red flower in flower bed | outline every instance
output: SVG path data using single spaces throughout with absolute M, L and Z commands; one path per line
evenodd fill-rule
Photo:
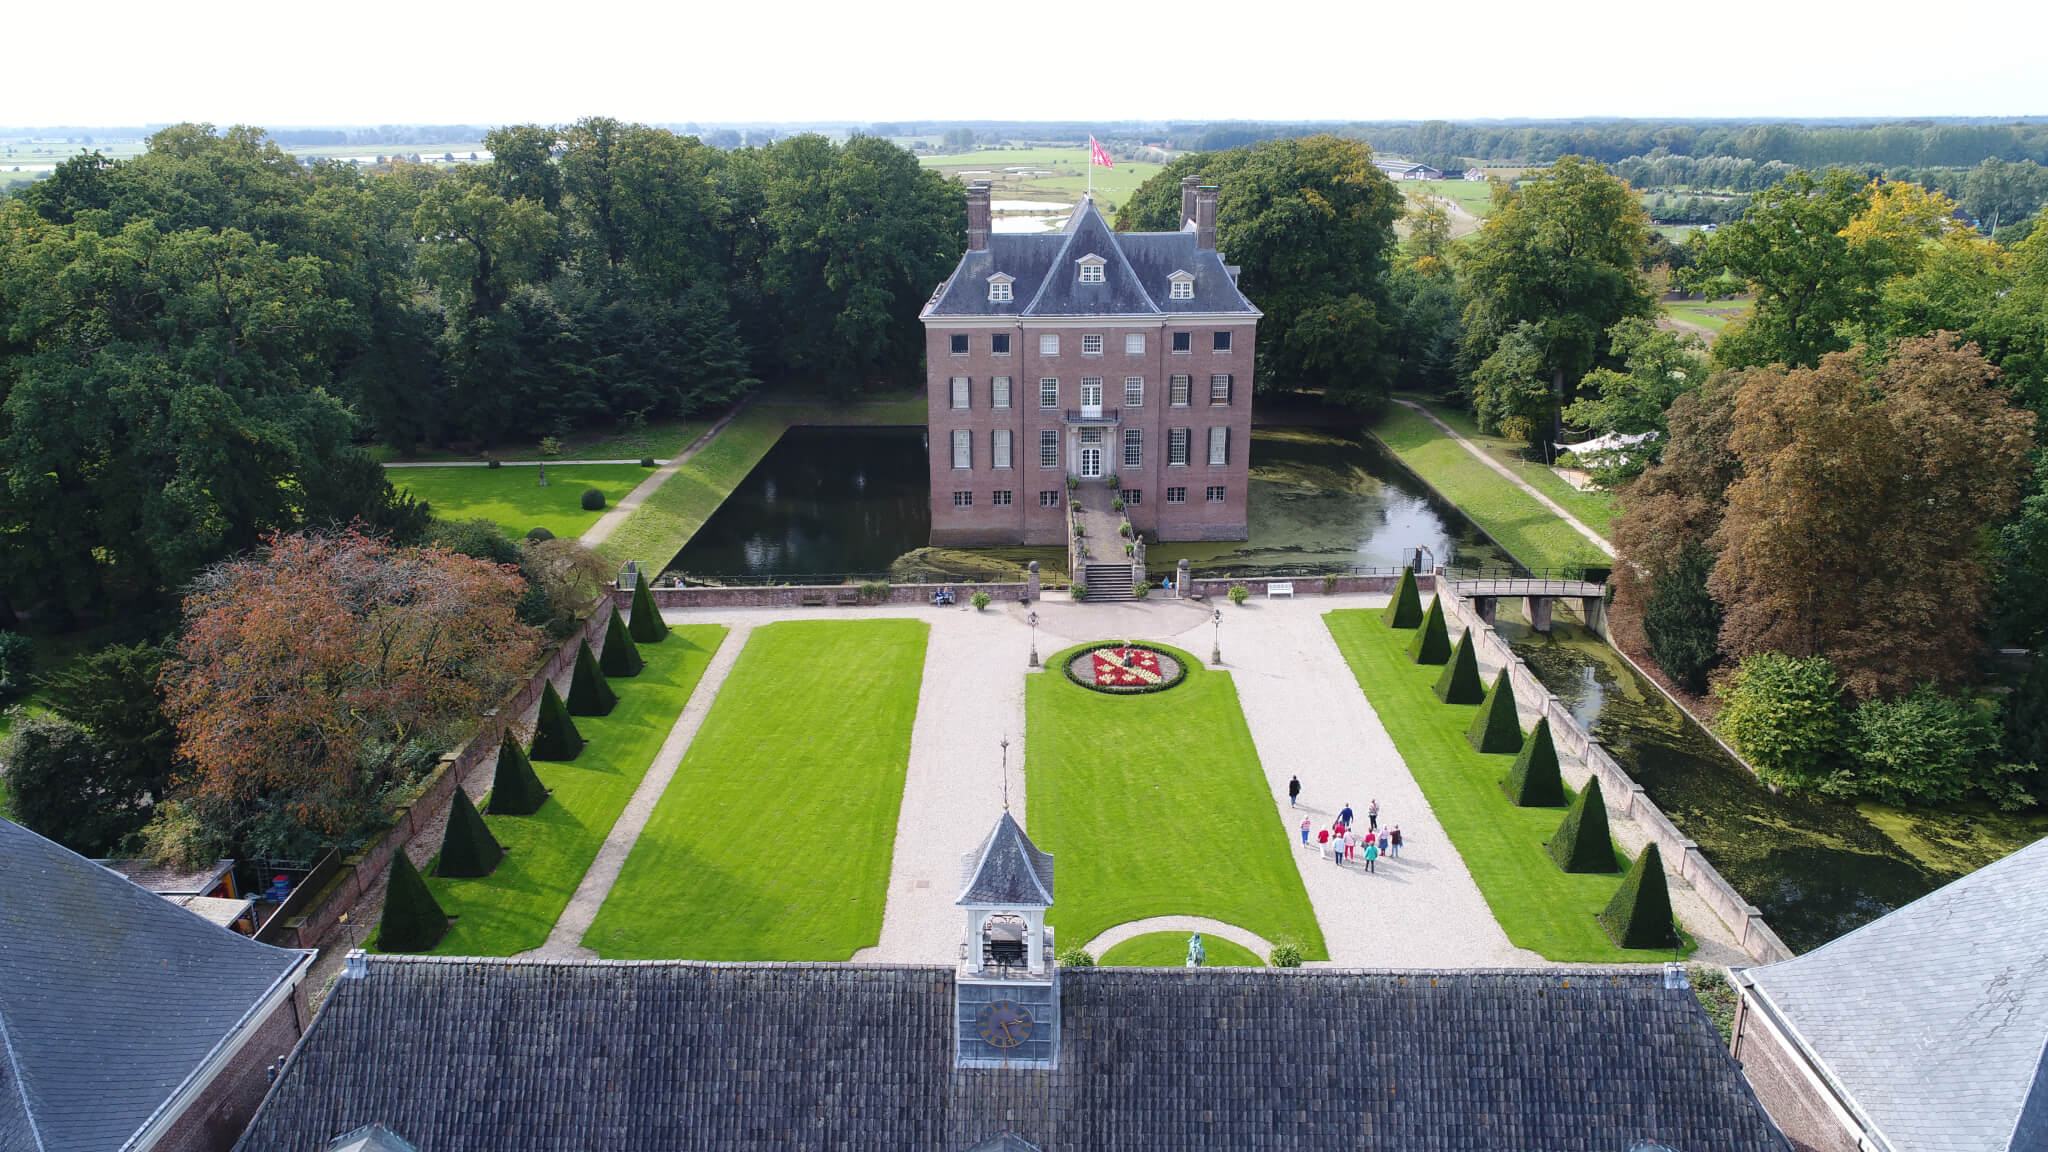
M 1069 660 L 1067 668 L 1070 679 L 1083 686 L 1110 693 L 1128 693 L 1158 690 L 1176 685 L 1185 673 L 1181 663 L 1172 656 L 1139 646 L 1116 644 L 1084 650 Z

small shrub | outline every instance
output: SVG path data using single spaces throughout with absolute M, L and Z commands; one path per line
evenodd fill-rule
M 629 632 L 633 640 L 639 643 L 653 643 L 665 640 L 670 632 L 655 603 L 647 577 L 641 576 L 634 590 L 629 621 Z
M 1111 473 L 1104 478 L 1107 486 L 1113 490 L 1117 490 L 1121 487 L 1119 474 Z
M 579 639 L 579 648 L 575 661 L 567 707 L 570 716 L 600 716 L 609 714 L 616 706 L 619 697 L 609 687 L 587 638 Z
M 1080 538 L 1085 537 L 1086 533 L 1084 524 L 1076 523 L 1073 527 L 1073 533 L 1076 538 Z
M 28 636 L 15 632 L 0 632 L 0 700 L 27 692 L 33 666 L 33 643 Z
M 516 816 L 532 815 L 547 800 L 548 791 L 539 779 L 525 753 L 516 740 L 511 726 L 507 725 L 503 733 L 487 808 L 493 815 Z
M 533 742 L 529 752 L 531 758 L 552 761 L 572 761 L 579 755 L 584 743 L 552 681 L 545 685 L 537 719 Z
M 1523 743 L 1512 686 L 1507 669 L 1503 668 L 1497 675 L 1496 679 L 1467 733 L 1468 742 L 1480 753 L 1518 753 Z
M 889 599 L 891 592 L 891 585 L 885 581 L 871 581 L 859 584 L 859 593 L 862 599 L 872 602 L 883 602 Z
M 1135 550 L 1135 543 L 1127 541 L 1123 545 L 1124 554 L 1127 556 L 1134 556 Z
M 642 457 L 639 461 L 639 466 L 646 468 L 653 468 L 657 466 L 656 461 L 651 457 Z
M 1444 703 L 1461 705 L 1481 703 L 1484 699 L 1485 688 L 1478 671 L 1471 629 L 1465 628 L 1434 688 L 1435 693 Z
M 1611 873 L 1616 871 L 1615 856 L 1599 778 L 1595 776 L 1589 780 L 1573 803 L 1560 827 L 1545 847 L 1559 868 L 1568 873 Z
M 502 461 L 498 459 L 494 458 L 487 461 L 487 468 L 495 470 L 502 467 Z
M 1229 589 L 1227 595 L 1229 600 L 1235 605 L 1242 605 L 1249 597 L 1249 588 L 1242 584 L 1236 584 Z
M 457 785 L 453 798 L 435 873 L 445 877 L 470 878 L 488 876 L 503 858 L 505 851 L 493 835 L 464 790 Z
M 596 511 L 606 507 L 607 501 L 601 490 L 593 487 L 585 490 L 580 499 L 581 507 L 587 511 Z
M 1298 968 L 1302 966 L 1303 958 L 1301 950 L 1297 945 L 1290 943 L 1281 943 L 1274 947 L 1269 956 L 1269 966 L 1276 968 Z
M 1734 1017 L 1740 996 L 1727 979 L 1725 970 L 1703 964 L 1687 964 L 1686 973 L 1696 998 L 1711 1019 L 1725 1044 L 1732 1043 Z
M 1079 582 L 1074 582 L 1070 588 L 1070 594 L 1072 599 L 1077 600 L 1085 600 L 1088 593 L 1088 589 L 1085 583 Z
M 993 600 L 987 592 L 977 591 L 970 598 L 970 602 L 976 611 L 984 611 Z
M 1069 491 L 1077 490 L 1079 483 L 1078 477 L 1069 475 L 1066 479 L 1066 486 Z
M 1070 501 L 1070 511 L 1078 512 L 1082 510 L 1082 502 L 1077 499 Z
M 435 946 L 447 932 L 449 918 L 433 896 L 425 881 L 402 850 L 394 854 L 388 873 L 386 895 L 378 934 L 377 949 L 381 952 L 425 952 Z
M 1382 616 L 1389 628 L 1409 629 L 1418 627 L 1423 621 L 1423 611 L 1419 598 L 1419 592 L 1413 567 L 1404 567 L 1398 586 L 1388 607 Z
M 1845 718 L 1835 668 L 1826 657 L 1795 658 L 1769 651 L 1744 658 L 1731 680 L 1715 689 L 1724 704 L 1717 725 L 1751 764 L 1768 780 L 1800 788 L 1821 788 L 1839 765 L 1838 754 L 1844 742 Z
M 1112 505 L 1113 511 L 1122 512 L 1125 508 L 1125 502 L 1121 497 L 1113 498 Z
M 1425 665 L 1440 665 L 1448 662 L 1452 654 L 1440 595 L 1436 597 L 1432 601 L 1422 626 L 1414 633 L 1409 646 L 1409 655 L 1412 662 Z
M 1983 790 L 2002 802 L 2020 784 L 2001 785 L 2001 777 L 2025 773 L 2026 768 L 1998 764 L 1999 734 L 1992 717 L 1972 699 L 1947 696 L 1930 684 L 1896 700 L 1866 700 L 1852 712 L 1854 771 L 1832 775 L 1822 786 L 1822 791 L 1872 797 L 1894 806 L 1949 806 L 1962 802 L 1971 791 Z
M 609 614 L 600 669 L 606 677 L 635 677 L 645 666 L 631 638 L 624 619 L 615 602 L 607 602 Z
M 1339 578 L 1338 574 L 1325 574 L 1322 579 L 1322 590 L 1325 595 L 1336 594 Z
M 1148 581 L 1141 581 L 1134 587 L 1133 592 L 1134 596 L 1138 599 L 1144 599 L 1148 597 L 1152 589 L 1152 584 Z
M 547 528 L 537 526 L 529 531 L 525 536 L 525 540 L 536 543 L 554 540 L 554 534 Z
M 1083 968 L 1096 966 L 1096 960 L 1094 956 L 1084 949 L 1076 947 L 1063 950 L 1057 954 L 1057 965 L 1063 967 Z
M 560 456 L 563 446 L 559 437 L 549 436 L 541 439 L 538 445 L 539 452 L 542 456 L 551 457 Z
M 1550 726 L 1546 715 L 1541 718 L 1515 761 L 1503 786 L 1511 802 L 1520 807 L 1553 807 L 1565 804 L 1565 794 Z
M 1599 921 L 1615 945 L 1624 948 L 1653 949 L 1671 948 L 1677 944 L 1667 883 L 1658 846 L 1652 841 L 1634 863 L 1608 906 L 1599 916 Z

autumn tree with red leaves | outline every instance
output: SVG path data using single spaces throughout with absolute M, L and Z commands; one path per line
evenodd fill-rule
M 401 548 L 352 530 L 333 534 L 274 535 L 257 555 L 216 565 L 194 582 L 184 601 L 185 632 L 164 672 L 166 710 L 176 724 L 181 752 L 193 770 L 179 782 L 180 798 L 223 846 L 266 855 L 300 856 L 322 842 L 355 843 L 383 824 L 395 800 L 532 667 L 542 648 L 542 634 L 515 617 L 525 582 L 510 568 L 435 547 Z

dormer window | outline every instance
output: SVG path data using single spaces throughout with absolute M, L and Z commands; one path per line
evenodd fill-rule
M 1189 300 L 1193 299 L 1194 276 L 1184 271 L 1177 270 L 1169 276 L 1170 284 L 1168 298 L 1174 300 Z
M 1105 268 L 1106 260 L 1096 255 L 1091 254 L 1081 257 L 1077 262 L 1079 269 L 1079 282 L 1084 283 L 1100 284 L 1106 282 Z
M 1013 278 L 1006 274 L 997 273 L 988 277 L 988 298 L 990 302 L 1006 303 L 1013 301 Z

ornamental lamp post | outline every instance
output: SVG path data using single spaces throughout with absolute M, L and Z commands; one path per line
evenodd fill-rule
M 1222 615 L 1219 608 L 1214 613 L 1212 619 L 1212 651 L 1211 662 L 1213 666 L 1220 666 L 1221 662 L 1220 651 L 1220 626 Z
M 1031 648 L 1028 666 L 1035 668 L 1040 666 L 1040 658 L 1036 648 L 1035 639 L 1035 629 L 1039 621 L 1038 614 L 1033 610 L 1028 616 L 1027 621 L 1031 628 Z

